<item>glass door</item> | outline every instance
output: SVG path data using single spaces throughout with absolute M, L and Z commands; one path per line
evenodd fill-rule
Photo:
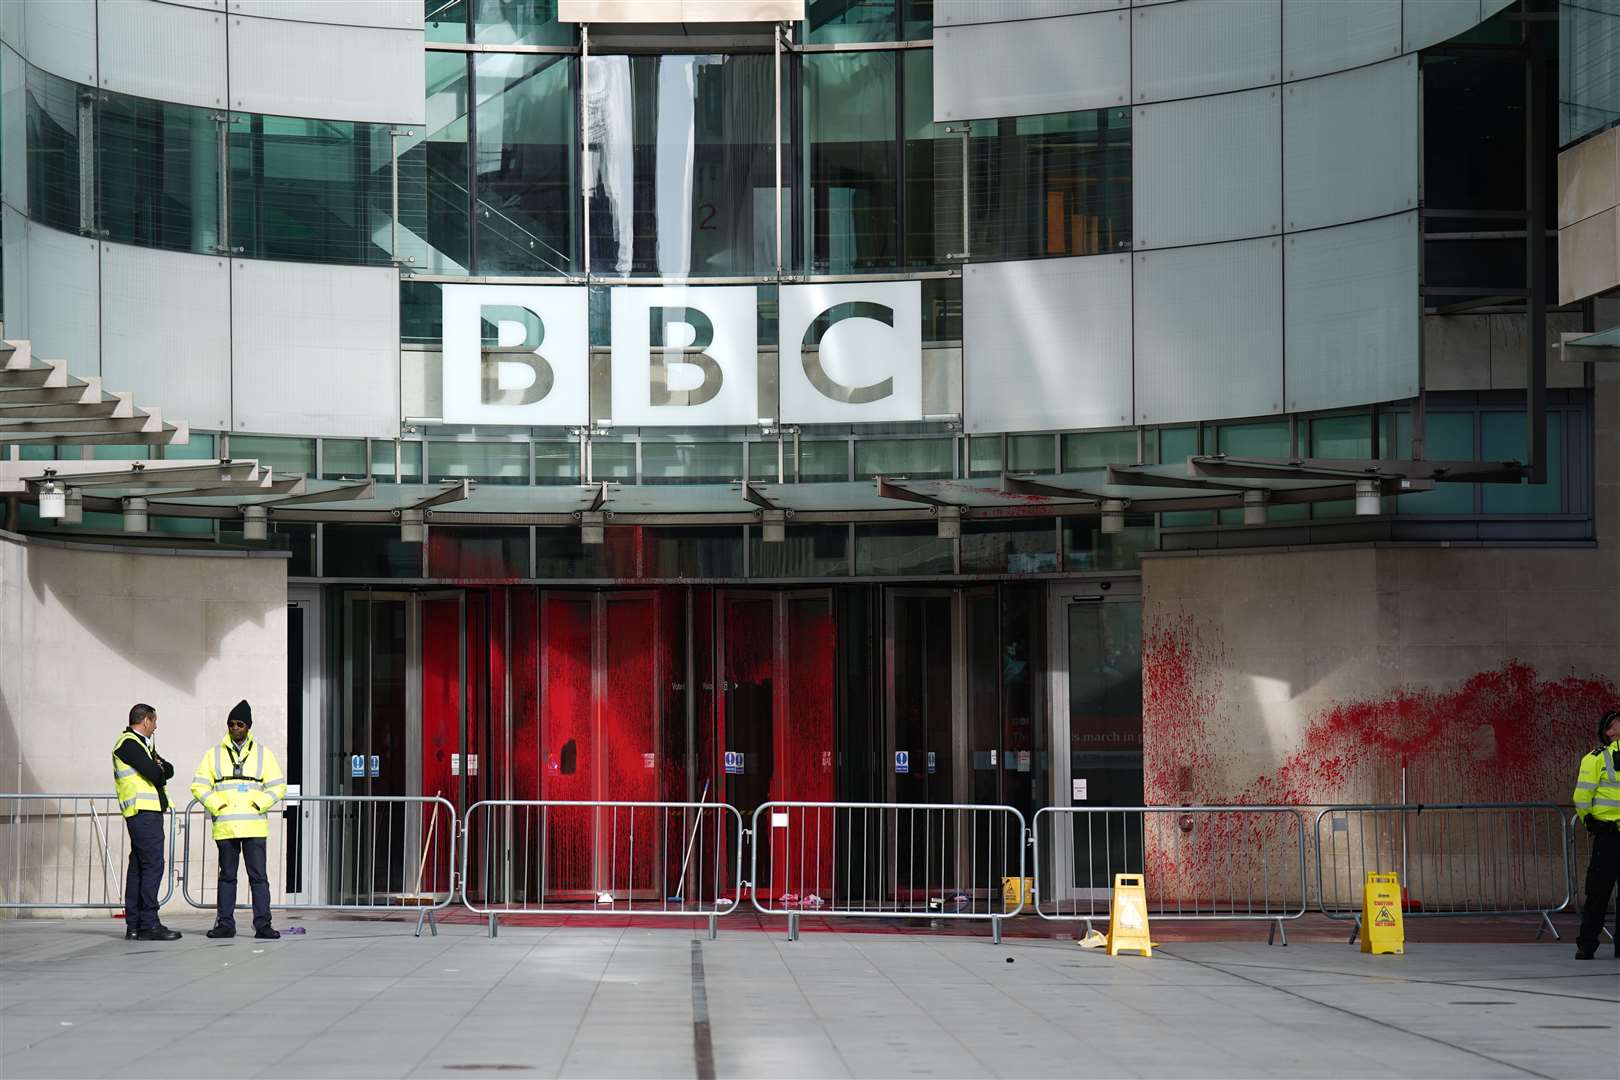
M 966 796 L 965 768 L 957 768 L 965 756 L 965 714 L 962 708 L 963 638 L 959 626 L 962 610 L 961 594 L 954 590 L 896 589 L 886 590 L 887 617 L 885 646 L 887 717 L 890 750 L 885 760 L 890 802 L 939 805 L 963 802 Z M 920 875 L 936 862 L 920 851 L 914 852 L 910 828 L 897 827 L 892 868 L 893 886 L 900 893 L 928 886 L 925 880 L 911 881 L 913 870 Z M 946 835 L 926 839 L 931 848 L 942 851 L 959 850 L 970 838 Z M 944 815 L 947 829 L 954 815 Z
M 288 902 L 313 902 L 319 895 L 320 864 L 316 857 L 318 835 L 315 805 L 298 802 L 296 796 L 318 794 L 321 789 L 321 742 L 319 680 L 320 595 L 315 589 L 291 589 L 287 612 L 287 735 L 283 755 L 288 797 L 280 811 L 285 823 L 284 872 L 283 892 Z

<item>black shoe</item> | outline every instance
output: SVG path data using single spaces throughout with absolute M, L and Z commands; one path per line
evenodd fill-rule
M 257 928 L 254 935 L 256 939 L 264 939 L 269 940 L 280 939 L 281 933 L 270 926 L 269 927 Z
M 136 939 L 143 941 L 171 941 L 180 939 L 183 935 L 179 932 L 162 926 L 136 931 Z
M 206 932 L 206 937 L 213 939 L 228 938 L 233 938 L 237 932 L 232 928 L 216 926 Z
M 129 926 L 126 926 L 126 931 L 124 936 L 126 941 L 132 940 L 136 940 L 139 931 L 133 927 Z

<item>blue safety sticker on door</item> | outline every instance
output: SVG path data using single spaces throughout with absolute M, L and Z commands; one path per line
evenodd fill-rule
M 724 756 L 724 770 L 727 775 L 739 775 L 745 773 L 745 756 L 743 752 L 737 751 L 725 751 Z
M 366 765 L 365 756 L 360 754 L 353 754 L 351 757 L 351 778 L 364 778 Z
M 896 774 L 909 774 L 909 751 L 897 750 L 894 754 L 894 768 Z
M 380 777 L 380 755 L 369 755 L 368 770 L 369 777 L 374 778 Z
M 932 751 L 928 751 L 926 757 L 926 763 L 927 773 L 931 775 L 936 774 L 936 752 Z

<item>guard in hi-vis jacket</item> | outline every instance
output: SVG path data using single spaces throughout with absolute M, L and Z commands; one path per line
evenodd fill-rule
M 125 938 L 149 941 L 169 941 L 181 938 L 181 933 L 163 926 L 158 919 L 158 891 L 164 875 L 164 828 L 169 804 L 164 783 L 174 775 L 174 768 L 156 753 L 154 738 L 158 718 L 155 708 L 141 702 L 129 709 L 128 724 L 116 740 L 111 755 L 115 791 L 131 842 L 125 889 Z
M 215 926 L 206 933 L 209 938 L 234 938 L 238 856 L 245 863 L 251 890 L 255 938 L 279 939 L 280 933 L 272 927 L 266 861 L 269 810 L 285 795 L 285 777 L 274 753 L 251 736 L 252 716 L 250 704 L 243 699 L 228 713 L 226 738 L 204 754 L 196 770 L 190 790 L 212 818 L 212 834 L 218 850 L 219 862 Z
M 1585 899 L 1577 942 L 1576 959 L 1592 959 L 1597 950 L 1611 894 L 1620 880 L 1620 710 L 1607 712 L 1598 723 L 1599 746 L 1583 758 L 1573 796 L 1577 814 L 1587 831 L 1592 834 L 1592 851 L 1585 882 Z M 1614 929 L 1616 954 L 1620 957 L 1620 913 Z

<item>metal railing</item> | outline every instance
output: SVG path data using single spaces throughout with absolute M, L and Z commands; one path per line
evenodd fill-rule
M 1114 874 L 1144 874 L 1150 920 L 1246 920 L 1271 922 L 1269 941 L 1287 944 L 1285 921 L 1301 918 L 1309 904 L 1304 817 L 1294 808 L 1277 806 L 1137 807 L 1046 807 L 1035 814 L 1031 831 L 1037 915 L 1048 920 L 1082 922 L 1089 934 L 1094 922 L 1108 922 Z
M 1579 914 L 1584 913 L 1586 896 L 1585 881 L 1592 850 L 1592 834 L 1588 832 L 1577 814 L 1571 813 L 1568 819 L 1570 841 L 1569 874 L 1568 887 L 1573 909 Z M 1610 903 L 1605 915 L 1601 936 L 1613 940 L 1614 910 L 1620 903 L 1620 891 L 1611 892 Z
M 438 933 L 433 915 L 454 900 L 458 823 L 455 806 L 443 797 L 305 795 L 291 796 L 270 810 L 267 843 L 267 875 L 271 882 L 271 909 L 364 912 L 417 912 L 417 935 L 425 923 Z M 216 907 L 218 866 L 211 821 L 199 802 L 193 799 L 184 812 L 181 876 L 183 897 L 192 907 L 211 910 Z M 236 908 L 248 908 L 252 900 L 244 866 L 238 865 Z
M 1540 915 L 1542 931 L 1558 936 L 1549 916 L 1569 906 L 1571 898 L 1570 843 L 1565 810 L 1553 804 L 1456 803 L 1440 804 L 1331 806 L 1320 811 L 1315 819 L 1316 872 L 1320 912 L 1331 918 L 1356 920 L 1349 941 L 1359 936 L 1363 885 L 1368 872 L 1399 873 L 1405 917 Z
M 488 917 L 490 936 L 495 937 L 502 914 L 670 916 L 707 919 L 710 938 L 716 936 L 716 918 L 736 909 L 742 886 L 743 818 L 733 806 L 708 802 L 556 801 L 488 800 L 470 806 L 463 819 L 462 903 L 472 912 Z
M 1018 914 L 1025 906 L 1025 819 L 1013 807 L 958 804 L 907 804 L 768 802 L 757 807 L 752 819 L 752 904 L 763 915 L 787 915 L 789 940 L 797 939 L 800 917 L 807 914 L 821 917 L 963 919 L 990 920 L 993 940 L 1001 941 L 1002 920 Z M 1008 882 L 1019 882 L 1015 901 L 1006 902 Z
M 0 846 L 0 910 L 44 909 L 122 910 L 129 852 L 128 835 L 116 796 L 92 794 L 28 794 L 0 793 L 0 821 L 4 826 Z M 173 896 L 174 884 L 170 860 L 175 840 L 175 818 L 172 808 L 163 812 L 167 820 L 164 882 L 158 901 L 160 907 Z

